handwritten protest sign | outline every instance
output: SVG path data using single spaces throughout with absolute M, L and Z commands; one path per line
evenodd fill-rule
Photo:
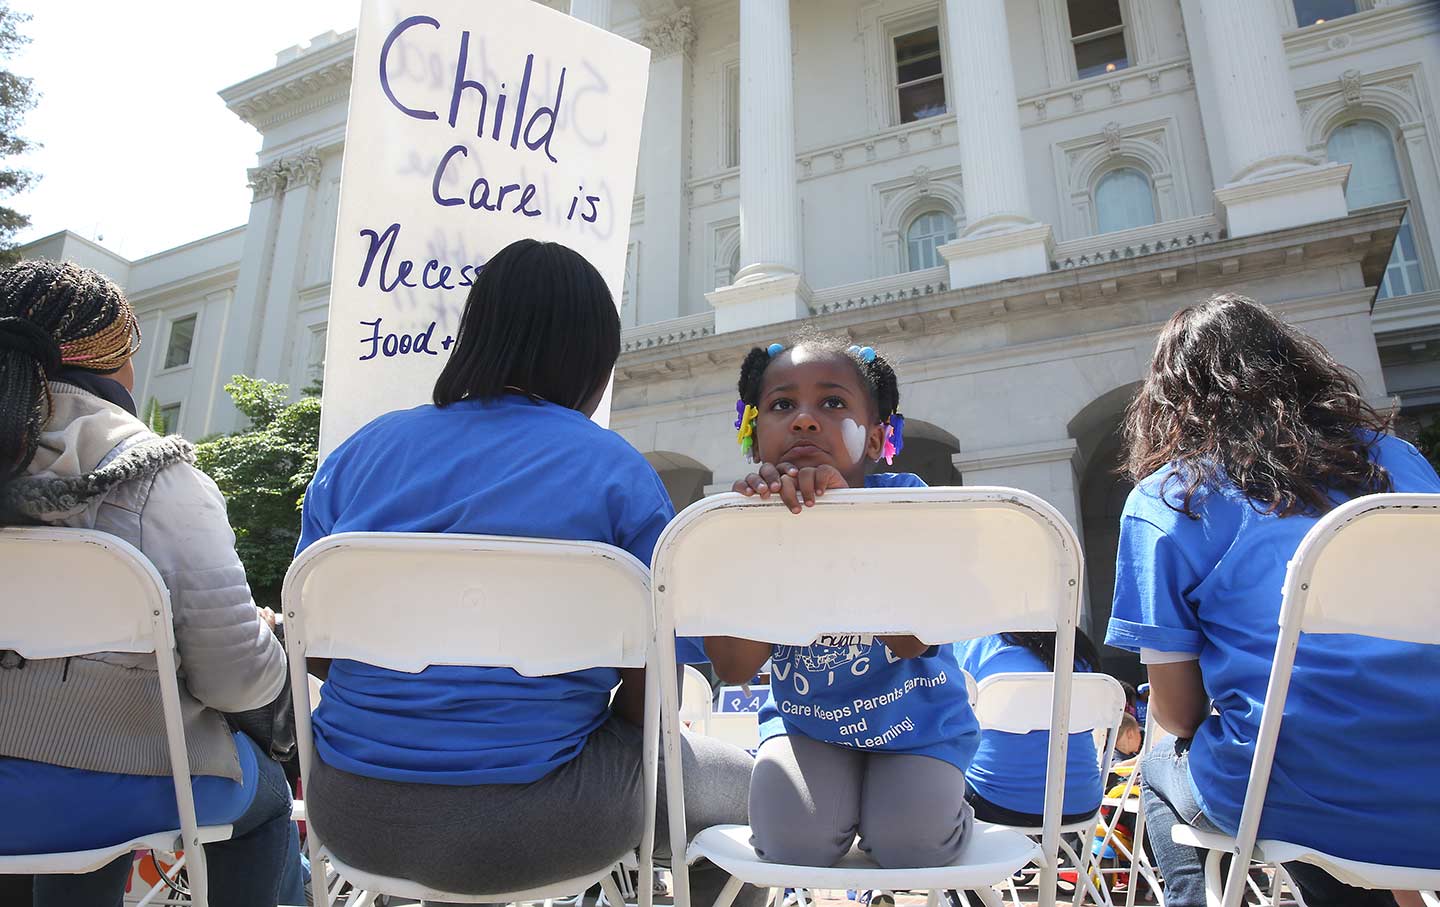
M 649 50 L 529 0 L 364 0 L 356 43 L 330 303 L 320 452 L 322 456 L 371 419 L 385 412 L 426 402 L 453 344 L 467 294 L 488 258 L 516 239 L 527 237 L 563 243 L 585 256 L 602 274 L 618 304 L 621 294 L 648 71 Z M 608 419 L 608 400 L 595 418 Z

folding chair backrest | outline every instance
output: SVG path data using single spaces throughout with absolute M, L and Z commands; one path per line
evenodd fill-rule
M 626 551 L 598 543 L 453 534 L 345 533 L 325 538 L 300 553 L 287 574 L 284 589 L 287 642 L 302 642 L 305 656 L 351 659 L 375 666 L 413 673 L 432 665 L 505 666 L 529 676 L 558 674 L 598 666 L 643 668 L 652 634 L 648 609 L 649 586 L 646 568 Z M 423 603 L 424 619 L 411 619 L 412 612 Z
M 1440 600 L 1440 494 L 1399 494 L 1360 496 L 1337 507 L 1316 522 L 1302 540 L 1288 566 L 1279 618 L 1280 628 L 1236 839 L 1238 852 L 1248 859 L 1234 861 L 1224 888 L 1224 907 L 1239 907 L 1245 886 L 1244 869 L 1255 845 L 1301 632 L 1350 634 L 1440 646 L 1440 622 L 1435 619 Z
M 143 653 L 156 651 L 156 627 L 162 628 L 167 647 L 173 643 L 173 630 L 169 621 L 168 593 L 157 571 L 141 553 L 118 537 L 89 530 L 61 528 L 0 528 L 0 574 L 3 578 L 5 610 L 0 625 L 0 649 L 12 649 L 28 659 L 56 658 L 101 652 Z
M 1332 510 L 1309 531 L 1291 561 L 1287 577 L 1282 624 L 1288 612 L 1299 611 L 1301 632 L 1356 634 L 1419 643 L 1440 644 L 1440 525 L 1440 494 L 1384 494 L 1356 498 Z
M 315 756 L 309 684 L 304 674 L 306 657 L 342 658 L 413 674 L 433 665 L 509 667 L 526 676 L 546 676 L 596 667 L 646 668 L 654 639 L 648 570 L 622 549 L 598 543 L 456 534 L 354 532 L 328 536 L 304 550 L 289 567 L 282 590 L 301 772 L 308 785 Z M 654 745 L 659 708 L 655 671 L 646 675 L 643 770 L 645 789 L 644 815 L 653 816 L 656 767 Z M 385 892 L 427 901 L 454 899 L 412 881 L 377 877 Z M 322 890 L 325 878 L 320 838 L 311 827 L 308 844 Z M 647 821 L 641 843 L 641 877 L 648 877 L 654 829 Z M 640 907 L 650 907 L 649 888 L 640 892 Z
M 705 726 L 713 710 L 712 692 L 709 682 L 699 670 L 689 665 L 685 665 L 683 673 L 680 716 L 682 721 L 695 725 L 701 725 L 698 729 L 701 733 L 705 733 Z
M 1073 531 L 1053 508 L 1032 494 L 1012 489 L 978 488 L 925 488 L 832 492 L 797 517 L 780 505 L 728 494 L 704 499 L 677 516 L 657 543 L 654 583 L 673 605 L 674 629 L 681 636 L 721 635 L 742 636 L 761 626 L 776 645 L 806 645 L 823 632 L 907 632 L 933 644 L 1010 631 L 1054 631 L 1061 622 L 1072 630 L 1082 568 Z
M 166 735 L 184 849 L 187 853 L 193 902 L 202 907 L 209 902 L 204 854 L 199 839 L 179 695 L 173 622 L 168 591 L 157 570 L 140 551 L 116 536 L 81 528 L 0 528 L 0 573 L 4 586 L 0 619 L 0 650 L 13 650 L 28 659 L 58 658 L 106 652 L 155 654 L 164 726 L 155 730 Z
M 1043 849 L 1048 856 L 1040 889 L 1054 891 L 1063 777 L 1068 742 L 1069 678 L 1082 577 L 1081 557 L 1074 531 L 1056 510 L 1037 496 L 1015 489 L 975 487 L 831 491 L 800 516 L 780 504 L 729 494 L 704 499 L 681 512 L 657 541 L 653 577 L 657 635 L 664 641 L 671 635 L 757 637 L 779 645 L 807 646 L 822 633 L 905 633 L 935 645 L 1009 631 L 1056 631 L 1061 683 L 1053 687 L 1051 726 L 1061 731 L 1050 740 Z M 671 840 L 686 840 L 679 772 L 669 772 Z M 672 721 L 678 708 L 672 665 L 661 662 L 665 720 Z M 678 860 L 674 868 L 678 907 L 688 907 L 687 870 Z M 665 745 L 670 763 L 679 759 L 679 743 L 667 726 Z
M 975 710 L 977 719 L 983 729 L 1021 734 L 1050 728 L 1053 676 L 1050 672 L 1015 672 L 995 674 L 985 678 L 979 685 L 978 701 Z M 1125 703 L 1124 691 L 1119 682 L 1109 675 L 1094 673 L 1077 673 L 1072 675 L 1072 686 L 1069 731 L 1073 733 L 1098 729 L 1109 731 L 1119 722 Z

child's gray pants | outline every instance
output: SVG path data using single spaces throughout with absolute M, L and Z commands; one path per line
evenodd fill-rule
M 768 861 L 800 865 L 831 866 L 848 852 L 858 834 L 860 846 L 883 868 L 906 868 L 948 865 L 956 858 L 973 821 L 973 811 L 966 801 L 964 773 L 952 764 L 927 756 L 863 751 L 820 742 L 802 735 L 772 737 L 762 745 L 754 770 L 749 806 L 754 848 Z

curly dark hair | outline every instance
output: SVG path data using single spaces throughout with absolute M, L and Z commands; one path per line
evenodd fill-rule
M 1162 499 L 1172 482 L 1182 486 L 1181 506 L 1171 508 L 1198 520 L 1192 503 L 1201 489 L 1230 483 L 1242 490 L 1257 512 L 1281 516 L 1322 513 L 1333 507 L 1328 491 L 1352 497 L 1391 489 L 1390 474 L 1369 457 L 1378 435 L 1390 428 L 1392 416 L 1380 414 L 1362 398 L 1355 375 L 1335 361 L 1320 343 L 1285 323 L 1266 307 L 1244 296 L 1225 294 L 1176 313 L 1161 332 L 1148 376 L 1124 418 L 1125 472 L 1135 482 L 1168 467 L 1161 486 Z
M 866 362 L 855 352 L 851 352 L 852 342 L 844 336 L 803 328 L 786 339 L 785 350 L 791 350 L 803 346 L 809 349 L 841 355 L 853 364 L 862 382 L 867 389 L 877 413 L 877 421 L 883 423 L 897 412 L 899 404 L 898 378 L 889 360 L 877 351 L 873 360 Z M 742 363 L 738 385 L 739 398 L 747 405 L 758 406 L 764 374 L 772 358 L 766 348 L 755 347 L 749 351 Z

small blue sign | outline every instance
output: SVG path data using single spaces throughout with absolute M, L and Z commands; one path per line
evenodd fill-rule
M 766 685 L 750 686 L 748 695 L 741 686 L 724 686 L 720 691 L 717 712 L 722 713 L 758 712 L 770 697 L 770 687 Z

